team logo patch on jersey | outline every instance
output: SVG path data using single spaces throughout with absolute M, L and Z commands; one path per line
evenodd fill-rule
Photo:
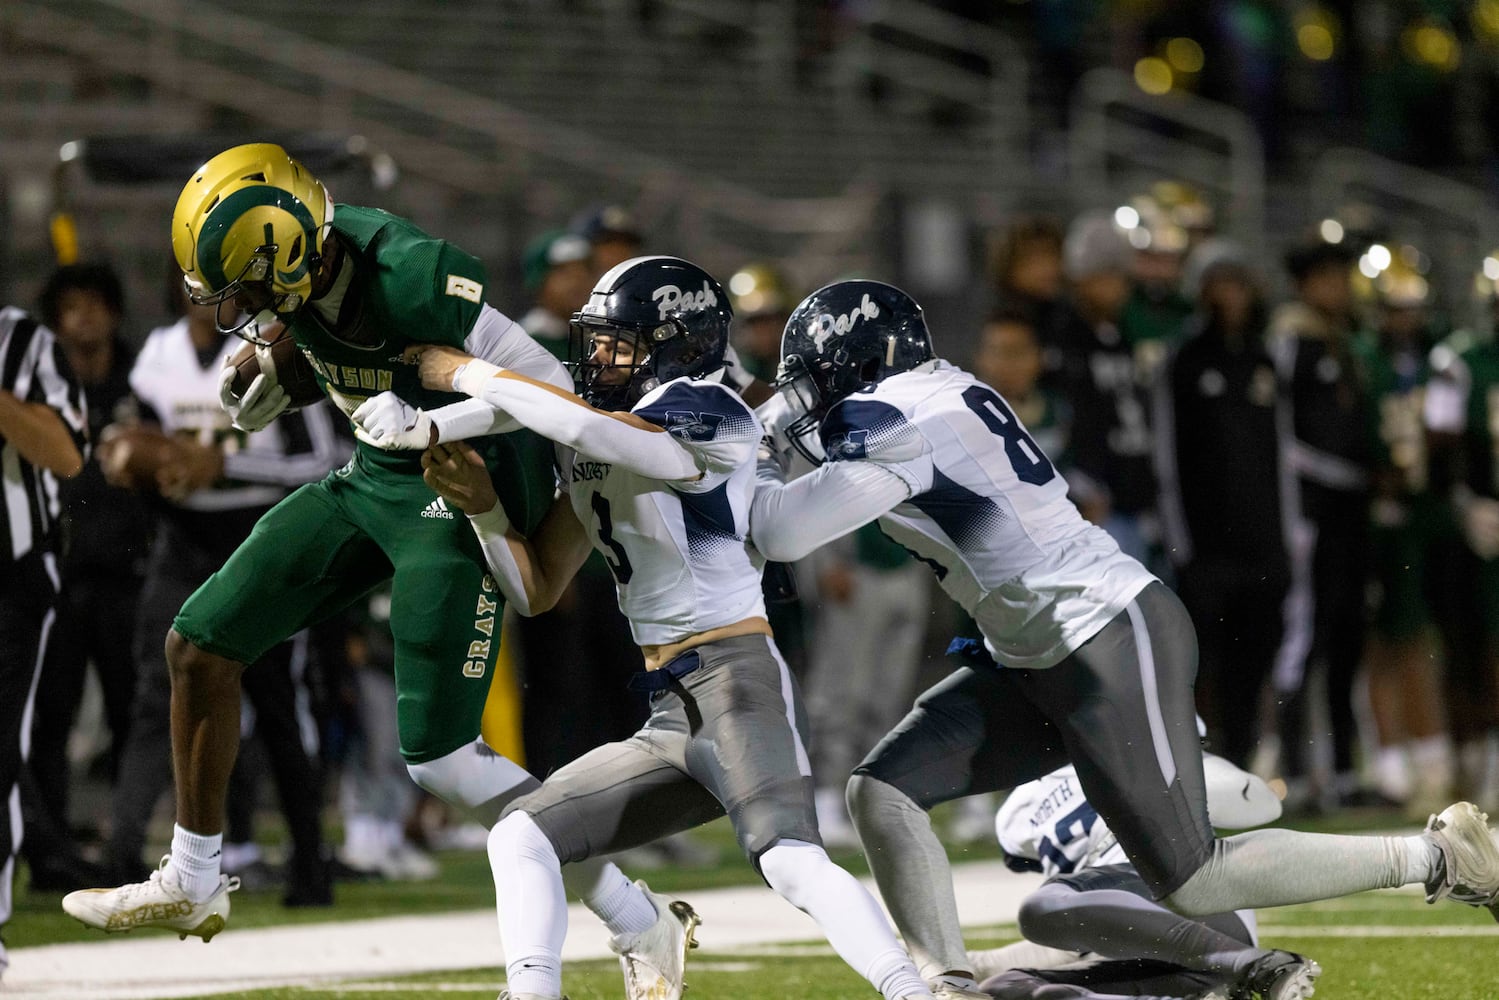
M 842 433 L 836 434 L 830 438 L 826 448 L 827 458 L 832 461 L 844 460 L 846 461 L 863 459 L 868 456 L 866 446 L 869 430 L 865 429 L 857 429 Z
M 453 520 L 455 516 L 442 497 L 437 497 L 421 511 L 421 516 L 425 518 L 435 518 Z
M 681 410 L 668 410 L 666 414 L 666 423 L 665 428 L 671 435 L 685 441 L 704 442 L 713 440 L 717 434 L 719 427 L 725 419 L 723 415 L 712 413 L 703 413 Z

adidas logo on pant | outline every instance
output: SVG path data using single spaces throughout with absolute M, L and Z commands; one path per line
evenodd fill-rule
M 442 497 L 438 497 L 426 506 L 421 512 L 421 517 L 432 518 L 454 519 L 455 516 Z

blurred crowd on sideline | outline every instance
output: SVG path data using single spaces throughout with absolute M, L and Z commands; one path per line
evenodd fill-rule
M 1280 260 L 1256 259 L 1214 232 L 1214 208 L 1185 186 L 1163 182 L 1113 210 L 1074 217 L 1019 216 L 991 235 L 989 310 L 963 330 L 934 329 L 937 350 L 1001 392 L 1068 480 L 1078 508 L 1177 589 L 1194 616 L 1202 654 L 1197 697 L 1212 751 L 1284 782 L 1290 812 L 1380 804 L 1419 817 L 1456 795 L 1499 806 L 1499 356 L 1490 324 L 1499 314 L 1499 255 L 1472 262 L 1483 322 L 1468 330 L 1436 327 L 1425 256 L 1394 234 L 1329 220 Z M 22 784 L 31 888 L 55 890 L 139 880 L 152 865 L 145 848 L 163 835 L 171 766 L 164 636 L 177 609 L 287 490 L 337 469 L 353 447 L 346 423 L 326 402 L 285 417 L 255 436 L 235 430 L 215 404 L 218 369 L 240 344 L 216 331 L 212 311 L 186 302 L 176 273 L 164 276 L 165 303 L 127 310 L 117 274 L 101 261 L 58 268 L 28 307 L 55 333 L 86 395 L 93 448 L 83 475 L 63 483 L 63 603 L 37 694 L 30 764 Z M 310 630 L 246 670 L 245 735 L 225 839 L 224 869 L 254 888 L 285 884 L 287 905 L 327 905 L 337 878 L 430 879 L 435 847 L 484 842 L 411 786 L 396 750 L 388 592 L 377 590 L 351 610 Z M 841 792 L 848 774 L 938 669 L 947 628 L 929 571 L 870 525 L 793 567 L 795 598 L 778 572 L 771 615 L 778 639 L 804 685 L 812 718 L 819 817 L 829 846 L 853 843 Z M 624 683 L 640 664 L 604 562 L 594 558 L 553 612 L 506 624 L 506 669 L 492 693 L 485 736 L 540 775 L 637 728 L 646 706 Z M 494 303 L 566 362 L 569 319 L 606 268 L 643 252 L 681 252 L 653 244 L 624 207 L 606 205 L 532 240 L 522 262 L 529 303 Z M 769 263 L 748 262 L 724 279 L 734 301 L 738 358 L 753 375 L 773 381 L 784 320 L 805 292 Z M 269 775 L 288 831 L 284 850 L 259 847 L 260 775 Z M 685 836 L 635 852 L 632 867 L 713 860 L 702 844 Z M 979 799 L 954 810 L 949 833 L 957 840 L 992 837 L 994 803 Z M 1266 294 L 1283 266 L 1295 295 L 1275 303 Z M 163 318 L 143 341 L 121 331 Z M 101 693 L 79 722 L 86 687 Z

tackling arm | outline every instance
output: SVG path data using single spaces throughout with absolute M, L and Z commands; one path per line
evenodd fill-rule
M 704 474 L 692 453 L 661 428 L 628 413 L 612 413 L 596 409 L 577 396 L 555 386 L 444 347 L 430 345 L 408 349 L 409 355 L 420 359 L 423 384 L 430 388 L 451 388 L 510 415 L 518 423 L 551 440 L 596 459 L 616 464 L 646 477 L 666 481 L 698 480 Z
M 751 535 L 758 550 L 770 561 L 788 562 L 803 558 L 824 544 L 861 527 L 897 506 L 911 495 L 911 486 L 898 474 L 870 461 L 831 462 L 788 484 L 778 460 L 768 449 L 762 449 L 751 513 Z

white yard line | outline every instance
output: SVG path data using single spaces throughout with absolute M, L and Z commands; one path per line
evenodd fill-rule
M 440 915 L 386 918 L 239 930 L 231 928 L 206 946 L 194 939 L 181 943 L 172 934 L 143 931 L 93 942 L 13 949 L 0 993 L 8 1000 L 157 1000 L 361 978 L 500 966 L 503 961 L 494 914 L 489 910 Z M 762 886 L 683 893 L 705 920 L 698 936 L 704 947 L 717 951 L 743 946 L 819 939 L 816 923 Z M 1013 923 L 1021 898 L 1039 884 L 1035 876 L 1015 874 L 996 861 L 954 865 L 960 915 L 965 924 Z M 570 932 L 563 954 L 569 960 L 611 958 L 601 926 L 580 904 L 569 908 Z

